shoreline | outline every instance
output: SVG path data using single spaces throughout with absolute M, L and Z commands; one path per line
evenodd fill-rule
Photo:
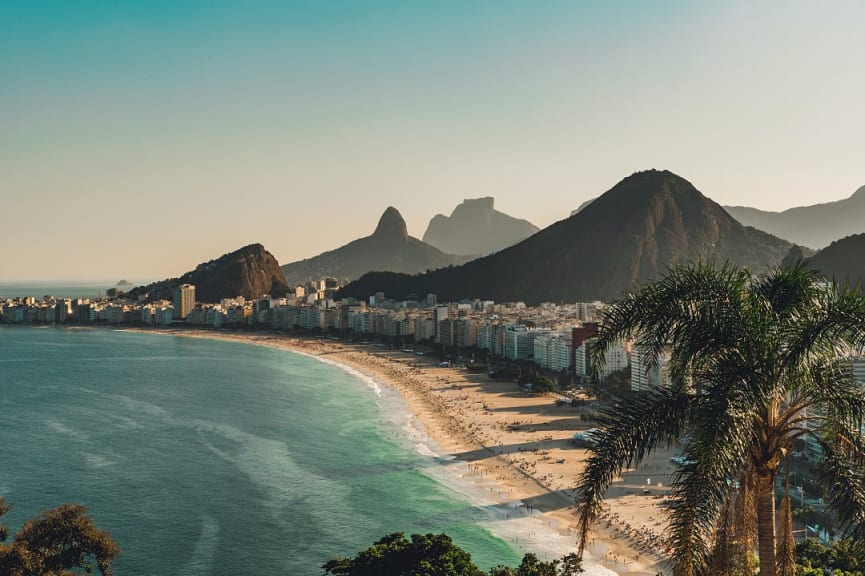
M 423 433 L 429 436 L 447 457 L 449 466 L 464 465 L 462 479 L 478 487 L 489 488 L 489 502 L 503 508 L 518 503 L 514 514 L 503 524 L 488 528 L 521 553 L 530 552 L 553 558 L 575 550 L 572 485 L 588 452 L 567 443 L 574 430 L 590 426 L 580 423 L 575 408 L 554 406 L 553 397 L 524 395 L 514 383 L 489 380 L 485 374 L 476 375 L 452 368 L 440 368 L 428 359 L 397 350 L 315 338 L 303 338 L 267 332 L 217 332 L 209 330 L 183 330 L 119 327 L 114 330 L 238 342 L 294 352 L 357 373 L 398 393 Z M 629 471 L 609 488 L 605 514 L 595 522 L 586 550 L 585 562 L 600 568 L 586 573 L 651 576 L 668 572 L 666 555 L 654 552 L 652 544 L 665 526 L 658 517 L 661 488 L 632 478 L 648 475 L 668 478 L 669 460 L 664 453 L 650 459 L 640 471 Z M 540 535 L 515 541 L 500 532 L 519 533 L 517 524 L 532 521 L 544 530 Z M 557 542 L 544 542 L 543 535 L 559 537 Z

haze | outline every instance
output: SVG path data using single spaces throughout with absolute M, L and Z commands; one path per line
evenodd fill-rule
M 857 1 L 685 2 L 624 3 L 616 8 L 605 2 L 227 2 L 106 2 L 6 2 L 0 5 L 0 193 L 5 211 L 0 226 L 0 280 L 111 278 L 154 279 L 177 275 L 202 262 L 255 241 L 263 244 L 283 263 L 309 257 L 370 233 L 388 204 L 400 209 L 413 236 L 420 237 L 433 214 L 448 213 L 464 198 L 494 195 L 498 209 L 544 228 L 633 172 L 652 167 L 674 170 L 719 203 L 776 210 L 845 198 L 865 182 L 862 139 L 865 123 L 862 106 L 865 4 Z

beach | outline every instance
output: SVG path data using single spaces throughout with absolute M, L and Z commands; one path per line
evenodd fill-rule
M 589 453 L 568 442 L 575 432 L 592 427 L 581 415 L 592 410 L 592 405 L 577 407 L 557 401 L 554 395 L 528 395 L 515 382 L 491 380 L 486 374 L 470 374 L 465 370 L 439 366 L 432 358 L 398 350 L 318 338 L 300 338 L 264 333 L 217 332 L 206 330 L 159 330 L 155 332 L 181 336 L 238 341 L 293 351 L 350 369 L 398 391 L 424 432 L 430 436 L 451 467 L 482 490 L 487 501 L 514 512 L 492 529 L 507 540 L 517 541 L 517 548 L 535 551 L 540 547 L 557 556 L 575 551 L 577 534 L 574 528 L 573 487 Z M 669 573 L 667 547 L 662 538 L 667 528 L 662 501 L 674 471 L 669 452 L 654 453 L 637 470 L 628 470 L 608 489 L 604 512 L 589 535 L 585 559 L 618 575 L 648 576 Z

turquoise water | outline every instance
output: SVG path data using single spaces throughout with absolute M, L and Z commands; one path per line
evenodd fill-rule
M 118 331 L 51 328 L 0 327 L 0 431 L 2 435 L 0 493 L 16 506 L 4 519 L 14 532 L 26 518 L 67 500 L 87 505 L 98 526 L 109 531 L 124 550 L 115 565 L 117 574 L 208 575 L 273 574 L 321 574 L 320 565 L 333 556 L 353 554 L 388 532 L 447 532 L 485 568 L 498 563 L 517 564 L 518 555 L 486 527 L 502 514 L 494 506 L 482 505 L 439 482 L 445 464 L 417 449 L 417 435 L 406 434 L 407 413 L 397 398 L 376 392 L 369 384 L 337 367 L 283 351 L 237 343 Z

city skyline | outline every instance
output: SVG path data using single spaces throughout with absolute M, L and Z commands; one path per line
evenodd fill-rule
M 670 1 L 626 8 L 602 3 L 445 2 L 427 6 L 392 2 L 351 2 L 334 11 L 318 3 L 157 2 L 124 6 L 94 2 L 3 5 L 0 13 L 0 185 L 7 210 L 0 232 L 4 252 L 0 280 L 157 279 L 181 274 L 201 262 L 260 241 L 283 264 L 319 254 L 371 233 L 384 208 L 392 204 L 405 216 L 410 234 L 420 238 L 435 213 L 449 214 L 462 199 L 493 195 L 499 210 L 544 228 L 637 170 L 672 169 L 718 203 L 775 210 L 843 199 L 865 183 L 860 139 L 865 120 L 857 101 L 865 89 L 860 62 L 865 40 L 858 32 L 865 6 L 849 0 L 822 7 L 805 2 L 726 3 L 722 6 Z

